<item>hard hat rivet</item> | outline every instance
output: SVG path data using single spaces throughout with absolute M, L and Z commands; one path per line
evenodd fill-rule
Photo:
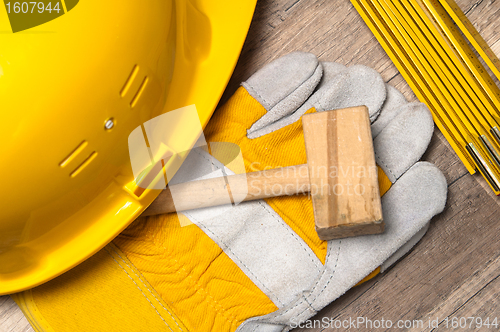
M 107 120 L 106 119 L 105 125 L 105 129 L 107 130 L 111 130 L 114 126 L 115 125 L 114 120 L 115 119 L 111 118 Z

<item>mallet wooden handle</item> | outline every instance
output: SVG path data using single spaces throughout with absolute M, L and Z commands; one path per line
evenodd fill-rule
M 196 181 L 169 186 L 142 215 L 145 216 L 240 202 L 265 198 L 309 192 L 312 199 L 316 230 L 320 239 L 325 240 L 361 235 L 376 234 L 383 232 L 384 227 L 373 144 L 368 110 L 366 106 L 355 107 L 303 115 L 302 120 L 308 164 L 268 170 L 257 172 Z
M 232 175 L 221 178 L 220 177 L 177 184 L 167 187 L 147 209 L 143 212 L 142 216 L 148 216 L 227 204 L 233 202 L 236 198 L 237 202 L 254 200 L 272 197 L 291 195 L 309 192 L 310 188 L 308 165 L 299 165 L 267 170 L 242 174 Z M 175 204 L 171 193 L 175 193 Z

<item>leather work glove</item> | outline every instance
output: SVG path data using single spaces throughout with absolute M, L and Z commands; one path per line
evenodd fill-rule
M 432 217 L 444 209 L 447 186 L 444 176 L 433 164 L 418 161 L 427 148 L 433 132 L 432 116 L 422 103 L 407 103 L 401 93 L 385 84 L 378 73 L 364 66 L 345 67 L 334 63 L 320 63 L 312 53 L 295 52 L 270 63 L 244 82 L 226 104 L 216 111 L 205 131 L 207 142 L 230 142 L 240 147 L 245 170 L 232 170 L 201 149 L 193 150 L 174 179 L 179 182 L 203 176 L 201 169 L 207 165 L 227 172 L 247 172 L 307 163 L 300 118 L 303 114 L 366 104 L 370 116 L 386 228 L 384 233 L 329 241 L 321 241 L 316 234 L 311 199 L 306 195 L 287 196 L 159 216 L 138 219 L 109 245 L 85 262 L 49 283 L 13 296 L 38 331 L 259 331 L 285 331 L 298 322 L 309 318 L 362 280 L 386 269 L 409 250 L 424 234 Z

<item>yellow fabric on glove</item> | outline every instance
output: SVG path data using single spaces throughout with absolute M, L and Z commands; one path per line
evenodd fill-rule
M 251 317 L 267 314 L 279 309 L 201 229 L 194 225 L 181 228 L 181 224 L 190 224 L 183 215 L 170 214 L 162 216 L 142 218 L 135 222 L 112 242 L 117 246 L 110 245 L 83 264 L 52 281 L 15 297 L 34 325 L 49 326 L 55 331 L 235 331 L 242 322 Z M 216 112 L 206 129 L 207 142 L 233 142 L 241 148 L 247 172 L 306 163 L 306 157 L 301 120 L 271 133 L 254 139 L 247 139 L 246 132 L 250 125 L 267 112 L 244 88 L 240 87 L 230 100 Z M 304 240 L 324 264 L 328 243 L 319 239 L 315 231 L 312 203 L 307 194 L 267 199 L 266 201 L 300 237 Z M 392 183 L 379 168 L 380 192 L 385 193 Z M 316 112 L 312 107 L 307 113 Z M 51 331 L 47 327 L 39 331 Z M 379 272 L 374 271 L 370 278 Z
M 257 138 L 251 139 L 247 138 L 246 134 L 251 125 L 266 113 L 266 109 L 247 92 L 244 88 L 240 87 L 227 103 L 216 112 L 205 130 L 205 134 L 208 142 L 231 142 L 239 146 L 243 154 L 246 170 L 248 172 L 303 164 L 307 162 L 301 121 L 297 121 L 283 128 Z M 328 242 L 320 240 L 315 230 L 314 216 L 312 202 L 308 195 L 298 195 L 296 196 L 286 196 L 271 198 L 265 200 L 302 239 L 308 244 L 324 265 Z M 381 194 L 385 193 L 392 184 L 383 171 L 379 168 L 379 180 Z M 312 113 L 316 110 L 312 108 L 304 114 Z
M 118 237 L 114 242 L 140 271 L 192 331 L 234 331 L 240 323 L 248 318 L 266 314 L 277 310 L 276 306 L 264 295 L 221 249 L 196 226 L 180 227 L 175 214 L 165 216 L 151 217 L 141 222 L 136 222 Z M 240 87 L 227 103 L 216 112 L 205 131 L 207 142 L 231 142 L 237 144 L 242 152 L 247 172 L 278 167 L 301 164 L 306 162 L 306 157 L 301 120 L 270 134 L 251 140 L 246 137 L 246 131 L 250 125 L 267 112 L 244 88 Z M 315 230 L 312 202 L 307 195 L 270 198 L 265 200 L 313 250 L 323 263 L 326 255 L 326 242 L 319 239 Z M 384 187 L 381 192 L 387 191 L 391 183 L 382 171 L 381 182 Z M 313 108 L 306 113 L 316 112 Z
M 151 217 L 134 223 L 117 238 L 113 241 L 127 256 L 130 260 L 182 320 L 190 331 L 234 331 L 240 323 L 250 317 L 274 312 L 277 308 L 267 297 L 211 239 L 195 225 L 182 227 L 175 214 Z
M 22 309 L 36 331 L 58 332 L 63 331 L 132 331 L 136 332 L 163 331 L 187 331 L 186 327 L 127 258 L 116 246 L 110 244 L 86 261 L 53 281 L 47 283 L 25 292 L 12 296 Z M 113 282 L 98 282 L 98 280 L 109 281 Z M 106 316 L 101 316 L 104 311 Z

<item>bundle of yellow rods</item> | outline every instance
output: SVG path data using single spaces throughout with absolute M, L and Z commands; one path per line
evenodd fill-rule
M 495 193 L 500 195 L 500 124 L 500 90 L 460 32 L 463 33 L 494 74 L 500 78 L 500 62 L 467 18 L 453 0 L 350 0 L 353 4 L 419 99 L 427 105 L 431 111 L 436 124 L 468 170 L 472 174 L 479 170 Z M 457 30 L 455 22 L 461 31 Z

